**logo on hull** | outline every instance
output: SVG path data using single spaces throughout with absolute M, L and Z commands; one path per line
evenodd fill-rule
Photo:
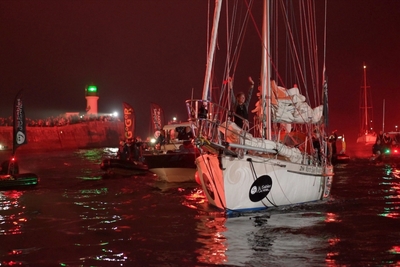
M 267 175 L 263 175 L 256 179 L 251 186 L 249 192 L 249 198 L 252 202 L 256 202 L 260 201 L 266 197 L 269 193 L 272 187 L 272 181 L 271 177 Z

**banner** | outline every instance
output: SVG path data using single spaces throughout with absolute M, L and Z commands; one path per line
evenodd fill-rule
M 13 155 L 15 155 L 15 152 L 18 147 L 22 145 L 27 144 L 26 125 L 25 113 L 22 98 L 22 89 L 17 95 L 15 98 L 14 102 L 13 111 Z
M 153 133 L 158 130 L 160 130 L 163 128 L 164 124 L 164 113 L 161 107 L 158 105 L 154 103 L 151 103 L 151 129 Z
M 135 115 L 134 110 L 132 107 L 132 106 L 125 102 L 123 102 L 123 106 L 124 132 L 125 133 L 124 135 L 126 140 L 132 138 L 134 138 L 135 128 Z

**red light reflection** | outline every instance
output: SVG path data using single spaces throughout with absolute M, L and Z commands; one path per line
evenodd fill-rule
M 22 232 L 23 225 L 27 222 L 27 218 L 23 217 L 24 215 L 23 211 L 25 208 L 23 205 L 22 207 L 19 200 L 23 193 L 24 192 L 13 190 L 11 191 L 0 192 L 0 211 L 2 211 L 0 217 L 0 235 L 12 235 L 21 234 Z

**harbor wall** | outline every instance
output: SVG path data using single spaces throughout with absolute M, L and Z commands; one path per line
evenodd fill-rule
M 70 125 L 49 127 L 26 127 L 28 144 L 19 147 L 18 150 L 45 150 L 62 149 L 85 148 L 108 147 L 117 147 L 119 144 L 119 140 L 124 139 L 124 129 L 123 122 L 117 121 L 89 121 Z M 13 128 L 10 126 L 2 126 L 0 129 L 0 143 L 8 147 L 8 149 L 12 149 L 12 136 Z

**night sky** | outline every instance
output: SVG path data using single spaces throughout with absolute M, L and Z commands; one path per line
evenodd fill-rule
M 17 91 L 23 89 L 27 117 L 35 119 L 55 116 L 67 112 L 84 112 L 86 107 L 85 88 L 91 82 L 98 86 L 100 97 L 98 104 L 98 113 L 122 112 L 122 101 L 130 103 L 135 110 L 137 119 L 136 132 L 143 137 L 149 133 L 150 103 L 154 102 L 163 107 L 167 122 L 174 116 L 183 121 L 187 118 L 184 101 L 190 98 L 193 90 L 195 99 L 201 97 L 205 69 L 208 1 L 204 0 L 46 0 L 40 1 L 0 0 L 0 118 L 12 115 L 12 103 Z M 373 97 L 375 130 L 382 129 L 383 98 L 386 104 L 385 130 L 393 130 L 395 125 L 400 124 L 399 106 L 400 98 L 400 34 L 400 0 L 329 0 L 328 5 L 327 65 L 330 117 L 330 128 L 346 134 L 348 142 L 355 141 L 359 128 L 359 97 L 363 73 L 363 61 L 367 66 L 367 76 Z M 238 84 L 246 84 L 247 76 L 259 77 L 259 65 L 249 63 L 246 71 L 242 71 L 243 82 L 236 76 Z

